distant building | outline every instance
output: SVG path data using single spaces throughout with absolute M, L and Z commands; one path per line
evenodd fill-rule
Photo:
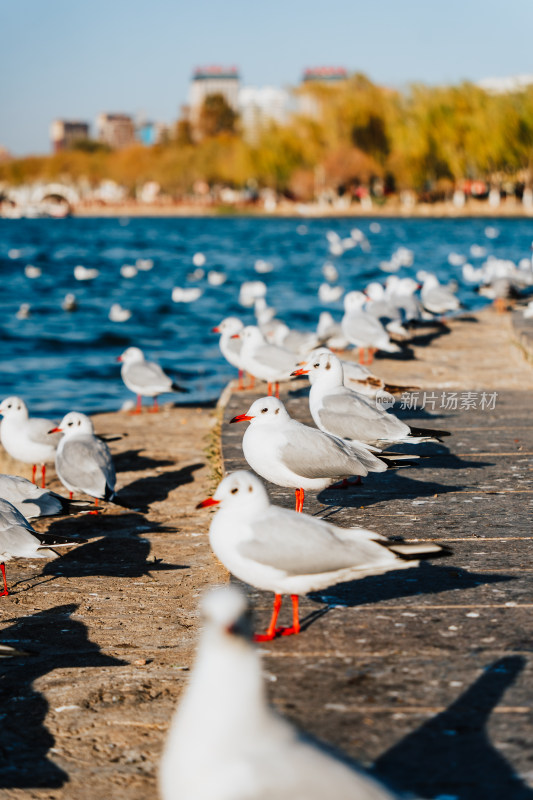
M 253 141 L 257 138 L 261 130 L 271 122 L 282 125 L 287 122 L 290 109 L 290 96 L 287 91 L 275 87 L 268 86 L 260 88 L 252 87 L 244 87 L 239 90 L 238 99 L 238 106 L 244 135 L 248 140 Z
M 306 116 L 317 117 L 320 115 L 321 105 L 317 97 L 316 93 L 312 91 L 312 87 L 318 84 L 327 85 L 336 85 L 347 80 L 348 74 L 345 68 L 339 67 L 319 67 L 305 69 L 302 78 L 300 89 L 298 93 L 298 112 Z M 309 87 L 310 91 L 306 91 Z
M 97 134 L 99 141 L 114 149 L 118 149 L 129 146 L 135 142 L 135 126 L 132 117 L 126 114 L 110 113 L 101 113 L 97 119 Z
M 222 95 L 230 107 L 236 112 L 238 111 L 238 100 L 240 81 L 239 73 L 236 67 L 225 68 L 218 66 L 197 68 L 193 74 L 190 85 L 189 98 L 189 120 L 194 129 L 197 125 L 202 107 L 207 96 L 217 94 Z
M 533 85 L 533 75 L 524 74 L 522 75 L 499 78 L 486 78 L 477 82 L 477 86 L 489 94 L 497 95 L 520 92 Z
M 50 127 L 50 133 L 53 152 L 58 152 L 69 149 L 77 142 L 81 140 L 85 140 L 89 138 L 89 123 L 78 121 L 54 120 Z

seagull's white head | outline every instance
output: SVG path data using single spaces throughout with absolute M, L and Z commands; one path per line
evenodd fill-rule
M 343 385 L 344 375 L 342 364 L 336 355 L 330 351 L 326 351 L 312 357 L 307 360 L 303 367 L 292 373 L 293 376 L 307 374 L 312 385 L 319 380 L 326 386 L 334 387 Z
M 129 347 L 119 356 L 117 360 L 125 364 L 141 362 L 145 360 L 144 355 L 141 349 L 136 347 Z
M 240 333 L 244 327 L 242 321 L 235 317 L 227 317 L 220 322 L 217 326 L 212 329 L 212 333 L 219 333 L 225 336 L 233 336 Z
M 94 434 L 94 428 L 91 419 L 86 415 L 80 412 L 69 412 L 64 417 L 58 427 L 48 432 L 63 432 L 65 437 L 77 435 L 89 435 Z
M 251 626 L 250 615 L 245 595 L 242 590 L 230 585 L 217 587 L 207 592 L 203 597 L 200 604 L 200 609 L 206 625 L 210 629 L 230 636 L 241 635 L 251 638 Z
M 237 415 L 230 422 L 250 421 L 251 424 L 262 425 L 276 425 L 283 421 L 290 419 L 289 415 L 284 405 L 278 398 L 271 396 L 267 396 L 254 401 L 246 414 Z
M 243 342 L 243 348 L 248 349 L 253 349 L 266 343 L 263 335 L 257 326 L 250 325 L 243 328 L 239 335 Z
M 384 299 L 385 293 L 384 287 L 380 283 L 376 282 L 371 282 L 366 288 L 366 293 L 372 301 L 380 301 Z
M 24 420 L 28 419 L 28 411 L 27 407 L 22 399 L 16 396 L 12 396 L 3 400 L 0 404 L 0 414 L 6 418 Z
M 351 291 L 345 295 L 344 302 L 344 308 L 346 313 L 356 312 L 361 311 L 367 299 L 363 293 L 358 291 Z
M 224 478 L 219 485 L 214 495 L 198 504 L 197 508 L 219 505 L 222 511 L 232 510 L 241 516 L 245 516 L 248 509 L 255 514 L 260 509 L 267 508 L 270 502 L 265 488 L 260 480 L 251 472 L 244 470 L 238 470 Z

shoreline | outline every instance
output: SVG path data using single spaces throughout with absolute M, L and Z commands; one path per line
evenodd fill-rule
M 356 206 L 342 209 L 319 205 L 281 204 L 274 210 L 268 211 L 262 208 L 246 206 L 213 206 L 141 204 L 133 203 L 117 204 L 103 206 L 99 204 L 84 205 L 73 208 L 72 216 L 78 218 L 117 217 L 239 217 L 312 219 L 327 218 L 358 218 L 449 219 L 480 218 L 495 219 L 502 218 L 533 219 L 533 209 L 526 208 L 520 203 L 506 202 L 495 208 L 486 203 L 470 204 L 459 210 L 450 203 L 420 204 L 408 209 L 403 208 L 398 204 L 383 206 L 372 206 L 369 210 Z

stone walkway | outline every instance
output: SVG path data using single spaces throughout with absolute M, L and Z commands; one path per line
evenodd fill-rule
M 376 372 L 392 382 L 420 386 L 419 404 L 435 395 L 435 408 L 396 410 L 402 418 L 453 432 L 445 446 L 425 444 L 418 450 L 432 456 L 415 467 L 367 477 L 361 487 L 306 495 L 304 511 L 327 518 L 342 527 L 361 526 L 411 541 L 440 541 L 453 549 L 453 556 L 419 568 L 345 584 L 304 600 L 301 609 L 309 624 L 301 636 L 277 640 L 264 646 L 271 698 L 283 713 L 314 734 L 338 746 L 401 789 L 428 798 L 443 797 L 464 800 L 533 800 L 533 703 L 531 699 L 533 630 L 533 555 L 532 410 L 533 369 L 513 342 L 509 318 L 487 311 L 476 321 L 455 321 L 426 347 L 413 346 L 414 361 L 376 361 Z M 225 407 L 222 440 L 225 471 L 246 467 L 241 451 L 242 425 L 227 425 L 231 416 L 245 412 L 259 394 L 234 393 Z M 310 424 L 306 389 L 285 385 L 282 395 L 292 416 Z M 259 629 L 268 623 L 272 596 L 250 590 Z M 294 492 L 269 485 L 269 493 L 278 504 L 294 508 Z M 446 404 L 452 392 L 457 392 L 458 409 L 440 407 L 444 391 Z

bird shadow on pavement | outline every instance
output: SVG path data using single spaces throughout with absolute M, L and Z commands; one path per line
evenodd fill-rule
M 129 505 L 133 505 L 141 511 L 147 511 L 150 503 L 164 501 L 172 491 L 181 486 L 195 482 L 194 472 L 202 468 L 205 463 L 199 462 L 171 471 L 163 471 L 156 475 L 150 475 L 134 481 L 126 486 L 119 492 L 117 499 L 122 500 Z
M 145 533 L 175 533 L 177 528 L 164 525 L 152 520 L 148 520 L 143 514 L 127 511 L 122 514 L 112 514 L 100 513 L 96 515 L 90 514 L 83 514 L 76 517 L 67 517 L 54 520 L 47 529 L 48 533 L 58 536 L 71 537 L 76 535 L 89 540 L 101 537 L 123 540 L 129 537 Z
M 117 473 L 124 472 L 132 472 L 153 469 L 157 467 L 170 466 L 176 463 L 174 461 L 166 459 L 157 459 L 145 455 L 141 455 L 142 449 L 137 450 L 130 450 L 113 455 L 113 462 Z
M 394 499 L 406 500 L 444 495 L 451 492 L 459 492 L 464 490 L 464 484 L 458 485 L 446 485 L 433 480 L 426 481 L 409 478 L 399 473 L 405 470 L 391 470 L 386 473 L 380 473 L 387 477 L 380 481 L 380 474 L 375 474 L 363 479 L 362 485 L 350 487 L 343 489 L 339 487 L 330 487 L 317 495 L 317 500 L 325 506 L 337 506 L 341 508 L 353 508 L 368 507 L 376 503 Z M 324 513 L 322 517 L 330 517 L 331 514 Z
M 526 785 L 490 740 L 487 728 L 492 711 L 500 702 L 504 694 L 515 682 L 526 665 L 526 660 L 521 656 L 507 656 L 489 665 L 478 679 L 445 710 L 424 723 L 378 758 L 373 767 L 374 775 L 390 782 L 397 790 L 412 793 L 421 798 L 447 797 L 459 800 L 533 800 L 533 790 Z M 512 737 L 515 745 L 520 738 L 520 730 Z M 526 726 L 526 716 L 522 725 Z
M 34 682 L 42 676 L 59 669 L 121 666 L 127 662 L 103 654 L 97 644 L 88 639 L 86 625 L 71 617 L 79 606 L 72 604 L 55 607 L 23 617 L 5 620 L 1 624 L 12 623 L 1 630 L 2 641 L 33 653 L 33 656 L 4 659 L 0 662 L 0 700 L 2 711 L 2 722 L 0 726 L 0 789 L 40 787 L 52 789 L 62 787 L 69 779 L 68 775 L 48 757 L 48 753 L 55 743 L 54 737 L 45 726 L 45 719 L 50 709 L 46 698 L 34 688 Z
M 511 575 L 474 573 L 455 566 L 442 566 L 422 562 L 419 567 L 411 569 L 401 569 L 335 585 L 323 591 L 309 593 L 308 598 L 321 603 L 326 603 L 328 607 L 344 606 L 353 607 L 374 603 L 418 596 L 440 594 L 444 592 L 470 589 L 481 585 L 505 582 L 516 579 Z

